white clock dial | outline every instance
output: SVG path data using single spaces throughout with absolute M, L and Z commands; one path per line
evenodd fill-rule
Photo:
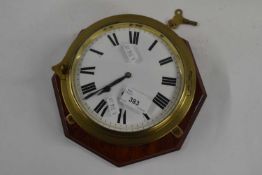
M 113 130 L 124 132 L 140 131 L 148 128 L 160 122 L 166 118 L 174 108 L 179 98 L 182 86 L 180 71 L 177 62 L 177 56 L 161 37 L 145 29 L 130 26 L 130 27 L 114 27 L 110 30 L 101 34 L 86 47 L 84 54 L 78 60 L 75 67 L 74 77 L 75 95 L 79 103 L 87 115 L 93 120 L 104 127 Z M 129 92 L 124 90 L 130 89 Z

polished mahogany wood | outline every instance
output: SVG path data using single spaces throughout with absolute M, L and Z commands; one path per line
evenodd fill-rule
M 58 75 L 53 75 L 52 80 L 53 85 L 59 111 L 65 135 L 65 136 L 89 150 L 99 155 L 112 163 L 117 166 L 122 166 L 150 158 L 170 152 L 175 151 L 180 149 L 188 133 L 191 128 L 193 123 L 203 104 L 207 95 L 198 70 L 197 68 L 197 76 L 196 91 L 194 100 L 192 105 L 188 113 L 179 126 L 184 131 L 183 135 L 179 138 L 177 138 L 171 133 L 156 141 L 147 144 L 135 146 L 127 146 L 110 144 L 100 140 L 92 136 L 87 133 L 76 124 L 69 124 L 66 120 L 66 116 L 68 115 L 68 111 L 63 100 L 60 87 L 60 81 Z M 185 42 L 190 49 L 189 43 L 186 40 Z

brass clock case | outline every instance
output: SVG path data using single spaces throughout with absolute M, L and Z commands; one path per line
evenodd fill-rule
M 196 85 L 196 69 L 191 52 L 183 40 L 168 27 L 162 23 L 151 18 L 139 15 L 128 14 L 124 15 L 119 15 L 106 18 L 99 21 L 81 31 L 68 50 L 63 60 L 58 64 L 53 67 L 54 72 L 60 77 L 62 95 L 67 108 L 74 121 L 83 129 L 88 133 L 108 143 L 128 145 L 141 144 L 152 142 L 161 138 L 169 133 L 174 131 L 184 118 L 190 108 L 195 95 Z M 133 27 L 142 28 L 162 37 L 162 40 L 166 42 L 168 46 L 175 54 L 178 58 L 178 65 L 182 82 L 182 86 L 178 102 L 176 104 L 168 116 L 164 120 L 153 126 L 144 130 L 133 132 L 124 132 L 114 131 L 101 126 L 95 122 L 84 112 L 75 95 L 75 91 L 73 83 L 73 74 L 76 61 L 83 53 L 83 48 L 94 40 L 101 33 L 111 29 L 115 25 L 132 25 Z

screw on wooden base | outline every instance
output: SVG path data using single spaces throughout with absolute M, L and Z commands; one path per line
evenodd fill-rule
M 177 126 L 171 131 L 172 135 L 173 135 L 177 138 L 180 138 L 184 133 L 182 129 L 178 126 Z
M 71 113 L 70 115 L 69 113 L 66 117 L 66 120 L 69 125 L 71 125 L 75 124 L 74 118 L 73 120 Z

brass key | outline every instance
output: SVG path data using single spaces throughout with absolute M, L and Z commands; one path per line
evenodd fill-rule
M 168 22 L 168 26 L 173 29 L 177 28 L 180 24 L 186 24 L 194 26 L 196 26 L 198 23 L 195 21 L 190 20 L 183 17 L 183 11 L 181 9 L 177 9 L 175 12 L 175 16 L 171 19 Z

